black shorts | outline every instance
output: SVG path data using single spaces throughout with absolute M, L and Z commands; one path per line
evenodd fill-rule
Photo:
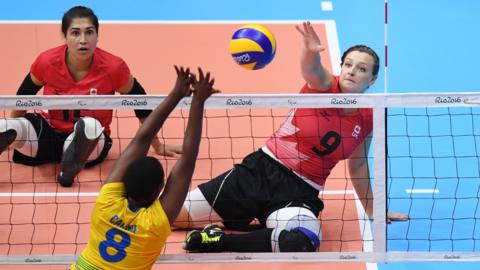
M 279 209 L 289 206 L 300 206 L 310 209 L 317 217 L 324 206 L 323 203 L 318 197 L 319 191 L 312 187 L 294 173 L 289 169 L 266 154 L 261 149 L 244 158 L 241 164 L 236 164 L 232 170 L 228 171 L 206 183 L 200 184 L 199 188 L 209 203 L 220 216 L 226 228 L 239 230 L 244 229 L 249 225 L 252 220 L 256 218 L 264 225 L 267 218 L 271 213 Z
M 14 150 L 14 152 L 12 160 L 16 163 L 32 166 L 48 163 L 56 162 L 60 162 L 62 157 L 64 142 L 71 133 L 64 133 L 58 132 L 53 128 L 50 125 L 46 119 L 39 115 L 34 113 L 27 113 L 24 117 L 32 124 L 38 136 L 38 148 L 36 157 L 31 157 L 23 154 L 18 151 Z M 90 167 L 103 161 L 106 157 L 112 145 L 112 140 L 108 135 L 104 133 L 105 137 L 105 144 L 100 155 L 97 159 L 87 162 L 85 167 Z

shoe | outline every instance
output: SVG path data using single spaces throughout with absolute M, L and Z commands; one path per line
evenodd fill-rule
M 190 252 L 200 252 L 204 253 L 217 252 L 223 252 L 223 246 L 222 237 L 225 233 L 218 225 L 212 224 L 206 226 L 202 231 L 194 230 L 189 232 L 182 248 Z
M 88 139 L 85 134 L 85 123 L 83 119 L 79 119 L 76 125 L 72 141 L 62 155 L 61 166 L 60 171 L 57 178 L 57 182 L 64 187 L 69 187 L 73 185 L 74 179 L 78 173 L 82 170 L 89 156 L 96 146 L 98 142 L 99 138 L 92 140 Z
M 10 129 L 4 132 L 0 132 L 0 154 L 4 152 L 8 147 L 10 145 L 15 141 L 17 134 L 16 130 Z

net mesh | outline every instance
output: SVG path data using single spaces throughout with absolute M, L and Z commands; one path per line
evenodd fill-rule
M 365 214 L 359 200 L 366 194 L 355 194 L 344 162 L 339 163 L 329 177 L 320 197 L 326 205 L 319 218 L 322 228 L 322 241 L 318 253 L 280 254 L 249 254 L 245 258 L 228 252 L 219 255 L 201 254 L 186 254 L 181 248 L 186 232 L 177 230 L 168 240 L 159 262 L 234 261 L 246 259 L 256 261 L 342 261 L 346 260 L 377 261 L 448 259 L 478 259 L 480 229 L 477 224 L 480 213 L 478 209 L 480 184 L 478 148 L 480 127 L 477 104 L 478 96 L 474 94 L 434 94 L 384 95 L 369 94 L 357 95 L 217 95 L 207 100 L 201 145 L 191 188 L 222 173 L 241 161 L 246 155 L 260 148 L 283 122 L 291 109 L 302 108 L 346 107 L 351 108 L 373 108 L 374 114 L 373 146 L 368 156 L 375 201 L 375 219 L 372 223 Z M 163 96 L 133 97 L 77 97 L 70 98 L 33 96 L 22 98 L 5 96 L 0 102 L 5 117 L 11 109 L 26 109 L 25 104 L 34 104 L 27 109 L 115 109 L 112 127 L 113 146 L 106 160 L 101 164 L 81 171 L 72 188 L 62 188 L 56 182 L 59 164 L 49 164 L 33 167 L 16 164 L 11 161 L 12 150 L 8 150 L 0 156 L 0 214 L 0 261 L 11 263 L 39 262 L 70 263 L 88 242 L 90 217 L 96 196 L 113 163 L 134 135 L 139 125 L 131 109 L 152 109 L 163 100 Z M 162 143 L 181 144 L 188 117 L 189 98 L 185 98 L 171 115 L 158 135 Z M 394 223 L 386 227 L 385 212 L 387 208 L 392 211 L 409 214 L 411 221 Z M 178 159 L 158 156 L 168 174 Z M 386 150 L 388 145 L 388 156 L 375 155 L 380 148 Z M 141 98 L 144 102 L 133 102 Z
M 416 108 L 391 110 L 389 114 L 388 143 L 388 176 L 390 206 L 410 214 L 410 222 L 393 226 L 388 231 L 388 250 L 413 251 L 445 251 L 456 252 L 469 251 L 478 252 L 480 248 L 479 209 L 480 180 L 479 169 L 479 149 L 480 121 L 478 108 Z

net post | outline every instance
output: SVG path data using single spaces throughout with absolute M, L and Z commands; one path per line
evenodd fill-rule
M 375 107 L 373 110 L 373 121 L 374 125 L 373 130 L 373 140 L 374 184 L 374 189 L 373 196 L 374 202 L 373 206 L 374 220 L 374 230 L 373 235 L 374 241 L 373 246 L 373 250 L 376 255 L 376 262 L 379 263 L 386 261 L 386 109 L 382 100 L 380 98 L 376 103 Z

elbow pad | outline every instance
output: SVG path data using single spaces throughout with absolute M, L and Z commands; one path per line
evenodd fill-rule
M 31 78 L 30 73 L 28 73 L 21 84 L 16 94 L 19 95 L 36 95 L 38 92 L 42 87 L 35 84 Z
M 146 95 L 146 93 L 144 89 L 136 79 L 134 77 L 134 82 L 131 91 L 127 94 L 130 95 Z M 137 118 L 146 118 L 152 111 L 153 110 L 134 110 Z

